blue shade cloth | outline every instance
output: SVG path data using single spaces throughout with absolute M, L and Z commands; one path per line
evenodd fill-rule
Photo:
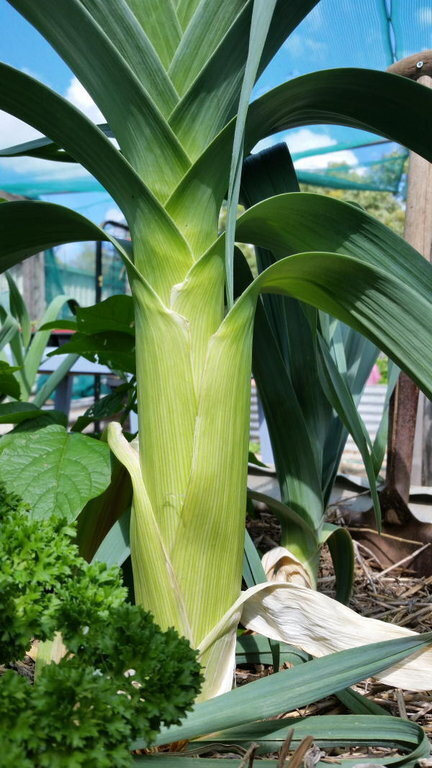
M 255 86 L 253 96 L 255 98 L 286 80 L 318 70 L 343 67 L 357 67 L 384 70 L 396 60 L 432 47 L 432 0 L 321 0 L 288 39 Z M 395 145 L 381 142 L 378 146 L 376 135 L 338 126 L 310 126 L 307 130 L 299 129 L 284 133 L 265 143 L 285 140 L 291 150 L 301 180 L 328 186 L 355 187 L 354 174 L 361 175 L 356 188 L 389 190 L 400 193 L 403 176 L 402 171 L 406 155 L 404 150 L 396 150 L 399 155 L 395 158 Z M 32 197 L 50 194 L 101 191 L 100 185 L 89 176 L 78 176 L 65 167 L 65 174 L 18 173 L 0 161 L 0 188 L 14 194 Z M 368 157 L 357 147 L 367 144 L 371 146 Z M 348 181 L 346 170 L 347 165 L 352 166 L 353 173 Z M 305 165 L 303 159 L 307 157 L 311 160 Z M 48 45 L 47 56 L 52 55 Z M 328 164 L 322 158 L 328 155 Z M 44 43 L 38 38 L 38 46 Z M 313 157 L 317 158 L 314 166 Z

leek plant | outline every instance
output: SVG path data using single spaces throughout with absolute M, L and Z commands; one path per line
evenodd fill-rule
M 354 561 L 352 541 L 347 529 L 325 522 L 325 513 L 348 434 L 352 435 L 362 456 L 368 477 L 378 528 L 380 524 L 380 510 L 376 486 L 376 480 L 383 461 L 386 443 L 388 402 L 399 371 L 397 366 L 392 366 L 383 416 L 373 445 L 357 409 L 366 382 L 379 353 L 378 347 L 351 327 L 293 298 L 266 295 L 256 313 L 253 350 L 253 371 L 265 413 L 272 447 L 282 503 L 267 495 L 249 491 L 251 499 L 267 503 L 281 523 L 281 549 L 271 554 L 272 570 L 289 577 L 289 564 L 298 560 L 295 571 L 302 565 L 304 582 L 315 587 L 321 546 L 328 544 L 335 568 L 338 599 L 347 602 L 351 591 Z M 247 158 L 244 165 L 241 192 L 243 204 L 249 207 L 272 195 L 299 191 L 296 175 L 286 144 L 279 144 Z M 256 248 L 257 270 L 261 272 L 277 260 L 278 255 L 265 248 Z M 310 237 L 317 248 L 325 233 L 313 229 L 313 216 L 319 216 L 313 196 L 309 203 Z M 244 285 L 251 281 L 244 264 L 239 263 L 236 280 Z M 299 250 L 293 228 L 290 235 L 292 251 Z M 387 234 L 382 230 L 383 243 Z
M 76 74 L 106 117 L 107 125 L 95 126 L 63 98 L 22 72 L 0 64 L 0 106 L 49 137 L 2 151 L 3 156 L 27 155 L 81 163 L 102 183 L 123 211 L 131 233 L 132 247 L 110 237 L 127 267 L 135 308 L 138 441 L 128 442 L 117 423 L 110 426 L 108 438 L 112 452 L 129 472 L 134 492 L 130 534 L 135 600 L 153 613 L 162 629 L 173 626 L 199 650 L 205 676 L 201 702 L 183 729 L 159 739 L 187 738 L 283 711 L 373 674 L 397 685 L 420 689 L 432 687 L 431 637 L 356 616 L 351 610 L 301 585 L 265 582 L 240 594 L 245 522 L 251 365 L 254 316 L 262 294 L 285 294 L 345 322 L 392 356 L 431 395 L 432 350 L 429 342 L 431 267 L 415 251 L 361 210 L 337 201 L 294 192 L 261 198 L 236 220 L 243 159 L 262 137 L 296 126 L 327 122 L 367 129 L 392 138 L 432 160 L 432 148 L 426 118 L 432 105 L 431 91 L 394 75 L 366 70 L 344 69 L 312 74 L 286 82 L 248 105 L 253 84 L 281 45 L 317 0 L 37 0 L 9 0 L 50 42 Z M 108 238 L 107 234 L 82 216 L 60 206 L 39 202 L 13 202 L 0 205 L 2 269 L 54 244 Z M 238 622 L 259 632 L 301 647 L 316 657 L 342 649 L 343 653 L 314 661 L 298 669 L 259 682 L 253 707 L 250 694 L 241 690 L 207 701 L 231 688 Z M 237 239 L 272 251 L 276 260 L 234 299 L 234 244 Z M 304 484 L 306 510 L 322 509 L 322 492 L 313 465 L 308 464 Z M 223 198 L 227 198 L 227 233 L 218 236 L 217 221 Z M 375 640 L 371 647 L 343 650 Z M 244 701 L 240 716 L 233 703 Z
M 60 424 L 65 418 L 64 414 L 52 413 L 49 418 L 40 409 L 76 361 L 78 356 L 71 354 L 67 355 L 60 365 L 58 370 L 50 374 L 44 384 L 35 395 L 34 390 L 39 368 L 44 357 L 50 333 L 41 327 L 56 320 L 64 305 L 68 302 L 68 296 L 60 295 L 52 300 L 39 321 L 33 325 L 30 319 L 27 307 L 11 274 L 5 272 L 9 290 L 8 308 L 0 304 L 0 399 L 9 401 L 0 403 L 0 423 L 13 424 L 37 418 L 52 421 L 59 420 Z

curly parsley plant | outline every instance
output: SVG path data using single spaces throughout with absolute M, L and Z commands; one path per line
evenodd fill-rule
M 0 661 L 5 666 L 22 658 L 34 639 L 47 640 L 59 631 L 68 650 L 59 664 L 50 663 L 42 668 L 34 685 L 10 669 L 0 675 L 0 768 L 77 768 L 84 765 L 88 768 L 122 768 L 131 764 L 129 745 L 138 736 L 150 744 L 161 727 L 178 723 L 192 705 L 201 685 L 201 675 L 195 652 L 172 628 L 162 633 L 149 614 L 140 607 L 128 604 L 118 567 L 108 569 L 104 563 L 87 564 L 80 556 L 73 540 L 76 531 L 58 518 L 34 521 L 23 503 L 0 488 Z

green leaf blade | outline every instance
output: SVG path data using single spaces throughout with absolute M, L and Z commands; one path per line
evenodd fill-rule
M 208 701 L 198 704 L 182 725 L 162 731 L 157 740 L 157 744 L 165 744 L 175 740 L 196 738 L 208 734 L 209 722 L 213 733 L 237 725 L 243 725 L 275 716 L 309 704 L 381 671 L 420 649 L 425 648 L 432 643 L 432 632 L 369 645 L 333 654 L 259 680 Z

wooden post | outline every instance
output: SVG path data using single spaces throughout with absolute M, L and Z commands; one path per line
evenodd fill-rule
M 382 500 L 384 514 L 389 522 L 405 522 L 410 488 L 412 480 L 413 459 L 417 412 L 419 405 L 419 389 L 406 374 L 402 372 L 391 401 L 386 487 Z M 432 164 L 411 151 L 409 161 L 408 188 L 404 236 L 408 243 L 430 260 L 432 252 Z M 390 67 L 388 71 L 416 80 L 422 85 L 432 88 L 432 51 L 426 51 L 398 62 Z M 418 458 L 416 464 L 416 481 L 423 482 L 423 477 L 419 477 Z M 427 406 L 421 401 L 420 412 L 427 411 Z

